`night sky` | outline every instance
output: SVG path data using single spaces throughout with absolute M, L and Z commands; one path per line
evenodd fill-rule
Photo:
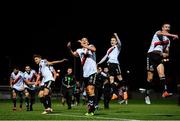
M 148 2 L 149 1 L 141 2 L 130 2 L 120 4 L 114 1 L 101 3 L 93 2 L 82 2 L 76 3 L 71 1 L 67 1 L 64 3 L 24 3 L 24 5 L 13 4 L 4 4 L 5 8 L 2 16 L 3 22 L 1 43 L 5 43 L 1 45 L 0 64 L 0 84 L 8 84 L 8 75 L 14 65 L 17 65 L 23 68 L 25 64 L 30 64 L 33 68 L 37 68 L 32 59 L 33 54 L 39 54 L 51 61 L 64 58 L 68 58 L 70 61 L 63 64 L 56 65 L 55 68 L 59 68 L 63 71 L 69 66 L 73 66 L 73 58 L 70 56 L 66 45 L 68 41 L 72 41 L 73 49 L 77 49 L 78 45 L 76 41 L 83 37 L 87 37 L 91 43 L 95 45 L 97 49 L 97 62 L 103 57 L 110 45 L 110 39 L 114 31 L 117 32 L 122 42 L 122 50 L 119 57 L 121 67 L 124 77 L 128 79 L 130 85 L 133 85 L 132 88 L 136 88 L 143 85 L 145 78 L 146 52 L 147 52 L 152 37 L 155 32 L 160 29 L 163 22 L 168 22 L 172 25 L 171 32 L 180 35 L 180 14 L 176 3 L 168 3 L 164 1 L 163 3 L 158 3 L 154 1 Z M 174 85 L 178 80 L 179 70 L 178 68 L 180 60 L 177 58 L 180 54 L 180 40 L 172 42 L 170 54 L 170 66 L 167 72 L 171 76 Z M 130 69 L 130 73 L 128 76 L 125 72 Z M 77 60 L 77 64 L 79 69 L 78 60 Z M 78 69 L 76 71 L 79 73 Z

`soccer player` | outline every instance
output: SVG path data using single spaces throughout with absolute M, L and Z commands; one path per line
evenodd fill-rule
M 89 116 L 94 115 L 95 107 L 94 108 L 95 98 L 95 83 L 97 70 L 96 63 L 96 54 L 95 56 L 96 49 L 94 45 L 90 44 L 87 38 L 83 38 L 77 42 L 80 42 L 82 48 L 77 49 L 76 51 L 72 51 L 71 46 L 71 42 L 68 43 L 67 46 L 69 49 L 71 54 L 75 57 L 80 57 L 82 68 L 83 66 L 83 78 L 86 90 L 86 91 L 88 98 L 88 111 L 85 115 Z
M 54 80 L 52 80 L 51 85 L 49 89 L 50 93 L 49 91 L 49 94 L 51 97 L 53 92 L 52 87 L 56 86 L 55 85 L 55 82 L 57 77 L 57 73 L 53 66 L 51 65 L 50 64 L 49 68 L 52 73 Z M 51 109 L 52 112 L 52 105 L 50 100 L 49 105 Z
M 25 67 L 24 78 L 25 86 L 24 84 L 25 90 L 24 89 L 25 97 L 25 102 L 27 110 L 28 111 L 33 111 L 33 105 L 35 101 L 35 83 L 37 76 L 37 74 L 35 70 L 31 69 L 32 68 L 28 65 L 26 66 Z M 29 106 L 29 102 L 30 100 L 30 104 Z
M 73 68 L 68 68 L 67 70 L 67 74 L 65 76 L 62 80 L 63 90 L 63 95 L 66 99 L 67 105 L 68 105 L 68 109 L 71 109 L 72 98 L 73 94 L 73 90 L 76 83 L 76 81 L 75 77 L 72 72 L 73 72 L 72 69 Z
M 33 56 L 35 63 L 39 65 L 39 70 L 38 75 L 36 80 L 35 85 L 40 85 L 40 90 L 38 95 L 42 104 L 44 105 L 45 111 L 41 114 L 46 114 L 50 112 L 52 112 L 51 105 L 51 98 L 49 93 L 50 91 L 50 87 L 53 80 L 54 82 L 54 78 L 52 73 L 49 67 L 49 66 L 54 64 L 61 63 L 67 60 L 68 59 L 57 60 L 59 61 L 54 61 L 50 62 L 45 59 L 41 59 L 43 58 L 39 55 L 35 55 Z M 42 78 L 41 82 L 40 80 L 39 82 L 41 76 Z
M 22 110 L 23 96 L 24 87 L 23 72 L 20 71 L 18 67 L 15 67 L 13 70 L 13 71 L 10 76 L 10 86 L 12 90 L 12 94 L 13 106 L 13 111 L 17 110 L 16 109 L 16 99 L 18 94 L 20 101 L 20 110 Z
M 108 67 L 104 67 L 103 71 L 105 74 L 105 80 L 103 86 L 104 100 L 104 107 L 105 109 L 109 109 L 109 103 L 111 99 L 111 86 L 109 80 L 109 71 Z
M 80 99 L 81 87 L 80 82 L 76 80 L 75 90 L 74 93 L 74 97 L 75 105 L 79 105 L 80 101 Z
M 146 89 L 140 89 L 140 90 L 145 92 L 145 103 L 147 104 L 151 104 L 150 98 L 149 96 L 149 92 L 151 88 L 151 82 L 153 79 L 153 74 L 155 70 L 157 70 L 160 80 L 163 84 L 164 88 L 163 92 L 162 97 L 167 97 L 171 95 L 173 95 L 172 94 L 168 92 L 166 76 L 165 75 L 164 69 L 163 58 L 167 58 L 169 56 L 170 38 L 174 39 L 178 39 L 178 35 L 172 34 L 169 33 L 170 29 L 170 24 L 166 23 L 165 22 L 162 26 L 161 30 L 157 31 L 154 35 L 152 39 L 150 47 L 147 53 L 147 74 Z
M 107 64 L 109 69 L 109 76 L 110 74 L 109 78 L 111 86 L 113 90 L 112 100 L 113 99 L 117 99 L 118 97 L 118 91 L 117 87 L 118 85 L 125 86 L 126 86 L 121 74 L 121 72 L 119 64 L 118 57 L 120 53 L 121 49 L 121 42 L 117 34 L 118 33 L 114 33 L 114 35 L 111 39 L 110 44 L 111 42 L 111 47 L 108 49 L 106 54 L 101 60 L 98 64 L 98 65 L 102 63 L 107 60 Z M 125 96 L 123 97 L 127 97 L 127 91 L 126 89 L 128 88 L 124 88 L 124 94 Z M 117 78 L 117 81 L 115 81 L 115 78 Z
M 103 93 L 103 87 L 104 83 L 106 80 L 106 75 L 103 71 L 102 67 L 98 66 L 100 67 L 97 67 L 97 73 L 96 77 L 95 90 L 96 97 L 95 98 L 95 109 L 98 110 L 99 108 L 99 102 L 101 99 L 101 97 Z

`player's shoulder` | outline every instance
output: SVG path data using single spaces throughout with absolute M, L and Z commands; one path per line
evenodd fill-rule
M 31 72 L 33 73 L 37 72 L 33 69 L 31 69 Z
M 96 47 L 92 44 L 89 44 L 89 47 Z
M 26 71 L 22 74 L 26 75 L 28 73 Z
M 25 72 L 19 71 L 18 75 L 21 77 L 24 77 L 25 74 L 23 73 Z
M 159 30 L 155 32 L 156 35 L 162 32 L 163 31 Z
M 40 64 L 43 64 L 48 62 L 47 59 L 42 59 L 40 62 Z

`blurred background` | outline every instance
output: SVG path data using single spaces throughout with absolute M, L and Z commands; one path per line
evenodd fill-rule
M 149 47 L 153 35 L 157 30 L 161 29 L 161 25 L 165 22 L 169 22 L 172 27 L 170 32 L 180 35 L 180 21 L 177 4 L 173 2 L 171 4 L 164 1 L 158 3 L 154 1 L 148 2 L 149 1 L 141 2 L 131 2 L 123 3 L 117 1 L 105 2 L 85 2 L 81 1 L 77 2 L 73 1 L 63 1 L 63 3 L 50 3 L 46 2 L 36 3 L 22 3 L 21 5 L 18 3 L 3 3 L 4 8 L 1 16 L 2 20 L 1 25 L 2 35 L 0 47 L 0 85 L 8 85 L 10 73 L 12 72 L 13 66 L 18 65 L 23 72 L 26 64 L 37 70 L 37 66 L 32 59 L 33 54 L 39 54 L 50 61 L 66 58 L 70 60 L 62 64 L 55 65 L 56 70 L 61 69 L 60 76 L 66 73 L 67 67 L 73 67 L 76 76 L 80 81 L 81 75 L 81 71 L 79 59 L 74 59 L 69 53 L 66 45 L 70 40 L 75 51 L 79 46 L 76 41 L 83 37 L 87 37 L 91 43 L 95 45 L 97 49 L 97 62 L 105 55 L 107 50 L 110 46 L 110 39 L 114 32 L 118 33 L 122 43 L 122 50 L 119 57 L 120 64 L 123 76 L 127 80 L 131 90 L 135 90 L 143 86 L 146 79 L 146 53 Z M 180 62 L 179 58 L 180 52 L 180 40 L 171 42 L 170 55 L 169 60 L 166 64 L 166 72 L 171 91 L 176 92 L 176 84 L 180 81 L 179 77 L 180 73 Z M 159 82 L 156 76 L 154 81 L 155 89 L 159 90 Z

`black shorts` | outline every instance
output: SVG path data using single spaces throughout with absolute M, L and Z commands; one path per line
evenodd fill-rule
M 152 53 L 148 53 L 147 56 L 147 71 L 154 71 L 160 63 L 161 64 L 162 64 L 162 60 L 163 58 L 159 53 L 155 53 L 151 52 Z
M 44 85 L 40 86 L 40 89 L 38 90 L 44 90 L 46 88 L 47 89 L 51 89 L 51 86 L 52 80 L 45 82 Z
M 108 63 L 109 74 L 110 76 L 114 76 L 121 75 L 121 70 L 119 64 L 113 63 Z
M 12 88 L 12 92 L 18 94 L 19 97 L 22 97 L 23 95 L 23 91 L 25 90 L 20 91 L 16 90 L 18 89 Z
M 96 77 L 96 73 L 91 75 L 90 76 L 83 79 L 85 86 L 86 87 L 89 85 L 95 85 Z
M 25 88 L 24 92 L 26 93 L 27 91 L 31 96 L 35 96 L 36 90 L 32 90 L 28 88 Z

